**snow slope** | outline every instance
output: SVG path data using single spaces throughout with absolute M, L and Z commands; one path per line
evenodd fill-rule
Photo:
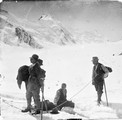
M 16 80 L 17 70 L 20 66 L 25 64 L 30 65 L 29 57 L 34 53 L 39 54 L 40 58 L 44 60 L 44 64 L 43 68 L 46 70 L 47 76 L 45 82 L 45 99 L 50 99 L 48 100 L 53 101 L 56 91 L 60 86 L 63 81 L 67 84 L 68 95 L 68 99 L 73 101 L 76 105 L 74 111 L 67 109 L 63 113 L 63 111 L 58 115 L 44 114 L 45 119 L 57 119 L 57 117 L 66 119 L 71 118 L 79 117 L 86 119 L 111 119 L 122 118 L 122 96 L 121 98 L 122 90 L 122 83 L 121 78 L 122 64 L 120 64 L 122 60 L 122 56 L 118 54 L 122 52 L 122 43 L 120 40 L 119 42 L 107 43 L 95 44 L 95 43 L 79 45 L 72 46 L 58 47 L 47 49 L 38 50 L 34 49 L 27 48 L 11 47 L 3 44 L 1 47 L 2 51 L 1 58 L 0 62 L 2 63 L 2 75 L 6 77 L 3 80 L 0 92 L 2 99 L 3 99 L 1 107 L 2 107 L 2 115 L 6 120 L 15 119 L 22 117 L 22 119 L 26 119 L 26 117 L 33 120 L 33 117 L 31 117 L 27 114 L 22 114 L 19 109 L 13 108 L 3 102 L 7 100 L 8 103 L 16 106 L 21 109 L 26 106 L 25 95 L 25 87 L 23 83 L 21 91 L 17 85 Z M 91 59 L 94 55 L 99 57 L 100 61 L 105 65 L 112 67 L 113 71 L 106 80 L 106 84 L 107 90 L 108 95 L 109 107 L 106 107 L 106 101 L 104 93 L 102 97 L 103 105 L 99 107 L 96 104 L 96 93 L 94 88 L 91 84 L 92 63 Z M 35 116 L 36 119 L 40 118 L 39 116 Z M 68 114 L 72 112 L 74 114 Z

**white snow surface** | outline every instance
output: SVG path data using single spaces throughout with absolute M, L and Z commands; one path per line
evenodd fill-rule
M 35 49 L 12 46 L 12 47 L 1 43 L 0 56 L 0 70 L 1 76 L 0 81 L 1 87 L 0 85 L 1 105 L 1 116 L 0 120 L 15 120 L 40 120 L 40 115 L 31 116 L 30 114 L 26 113 L 21 113 L 21 109 L 26 108 L 25 89 L 24 82 L 21 89 L 18 88 L 16 80 L 17 72 L 18 68 L 23 65 L 30 65 L 29 57 L 31 57 L 34 53 L 38 54 L 40 58 L 44 60 L 43 67 L 46 71 L 45 87 L 45 91 L 44 93 L 45 99 L 50 99 L 48 100 L 53 101 L 56 91 L 59 87 L 60 89 L 61 83 L 65 82 L 67 85 L 68 96 L 68 100 L 72 100 L 75 104 L 75 109 L 68 108 L 64 108 L 60 113 L 55 115 L 48 113 L 43 113 L 43 119 L 46 120 L 71 119 L 72 118 L 92 119 L 94 120 L 99 119 L 111 120 L 118 119 L 122 119 L 122 79 L 121 75 L 122 69 L 122 56 L 118 54 L 122 53 L 122 41 L 117 42 L 107 42 L 96 44 L 98 43 L 93 43 L 89 44 L 85 43 L 81 45 L 72 45 L 61 47 L 46 48 L 39 50 Z M 96 101 L 97 97 L 94 87 L 91 83 L 92 69 L 93 65 L 91 60 L 93 56 L 99 56 L 99 62 L 103 63 L 104 65 L 112 67 L 113 72 L 109 74 L 109 77 L 105 79 L 107 91 L 109 106 L 106 106 L 106 101 L 105 92 L 103 93 L 102 100 L 102 105 L 97 107 Z

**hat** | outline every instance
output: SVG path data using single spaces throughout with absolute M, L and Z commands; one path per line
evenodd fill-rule
M 31 58 L 36 59 L 34 60 L 38 60 L 39 56 L 37 54 L 33 54 Z
M 43 60 L 39 59 L 38 60 L 39 64 L 42 64 L 43 62 Z
M 94 56 L 96 57 L 92 57 L 92 60 L 99 60 L 98 57 Z

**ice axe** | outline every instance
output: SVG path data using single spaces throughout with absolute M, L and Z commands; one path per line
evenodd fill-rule
M 105 93 L 107 106 L 109 106 L 108 101 L 107 93 L 105 81 L 104 81 L 103 85 L 104 84 Z

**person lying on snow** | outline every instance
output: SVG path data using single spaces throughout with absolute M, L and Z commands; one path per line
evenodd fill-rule
M 58 91 L 57 89 L 56 95 L 54 99 L 54 103 L 57 107 L 59 111 L 60 110 L 64 107 L 69 107 L 74 108 L 75 104 L 71 101 L 68 101 L 67 98 L 67 93 L 66 84 L 64 83 L 62 83 L 61 87 Z

